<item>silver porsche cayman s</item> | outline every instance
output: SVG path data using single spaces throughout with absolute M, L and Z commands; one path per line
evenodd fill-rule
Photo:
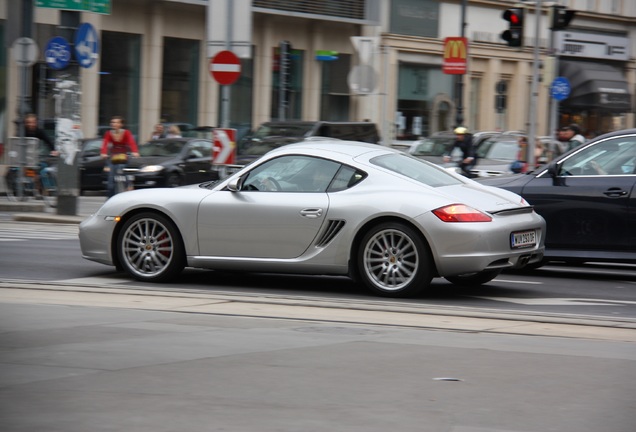
M 396 297 L 412 296 L 425 291 L 434 277 L 443 277 L 455 284 L 476 285 L 491 281 L 505 268 L 518 268 L 541 261 L 544 252 L 545 222 L 520 196 L 505 190 L 484 186 L 424 161 L 383 146 L 325 139 L 288 145 L 272 151 L 225 180 L 171 189 L 153 189 L 125 192 L 112 197 L 94 214 L 81 223 L 79 236 L 83 258 L 117 267 L 140 281 L 166 281 L 175 277 L 186 267 L 253 272 L 289 273 L 323 275 L 349 275 L 378 295 Z

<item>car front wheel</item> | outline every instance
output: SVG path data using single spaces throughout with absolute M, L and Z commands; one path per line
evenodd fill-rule
M 185 253 L 182 239 L 175 225 L 167 217 L 153 213 L 140 213 L 127 220 L 119 234 L 117 242 L 117 250 L 119 262 L 122 269 L 138 280 L 156 282 L 161 282 L 169 280 L 179 274 L 185 266 Z
M 358 251 L 357 262 L 358 275 L 361 282 L 374 293 L 387 297 L 404 297 L 416 295 L 426 289 L 430 284 L 434 271 L 430 251 L 422 238 L 416 231 L 402 223 L 390 222 L 374 227 L 363 237 Z

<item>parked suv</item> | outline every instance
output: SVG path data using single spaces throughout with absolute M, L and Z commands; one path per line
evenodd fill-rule
M 234 172 L 273 149 L 285 145 L 298 142 L 316 137 L 325 137 L 351 141 L 358 141 L 370 143 L 379 143 L 381 139 L 376 125 L 370 122 L 343 122 L 321 121 L 272 121 L 261 124 L 254 132 L 248 134 L 238 142 L 236 163 L 232 165 L 222 165 L 214 164 L 213 169 L 219 173 L 219 178 L 224 178 Z

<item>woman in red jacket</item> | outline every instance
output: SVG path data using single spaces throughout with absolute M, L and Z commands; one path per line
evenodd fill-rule
M 108 196 L 111 197 L 115 194 L 115 186 L 114 177 L 115 173 L 114 164 L 125 166 L 129 152 L 134 157 L 139 157 L 137 145 L 131 132 L 123 128 L 124 121 L 122 117 L 118 116 L 113 116 L 110 123 L 112 129 L 105 133 L 101 149 L 101 158 L 108 158 L 107 164 L 108 172 L 108 181 L 107 186 L 108 192 Z

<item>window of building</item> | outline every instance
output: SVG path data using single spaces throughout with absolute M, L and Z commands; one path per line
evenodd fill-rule
M 164 42 L 161 105 L 161 117 L 164 122 L 182 122 L 197 125 L 198 97 L 199 41 L 165 37 Z
M 280 83 L 281 79 L 280 68 L 280 47 L 274 47 L 272 51 L 273 58 L 272 85 L 271 111 L 270 114 L 272 119 L 281 119 L 281 110 L 284 106 L 284 120 L 295 119 L 301 119 L 302 113 L 302 93 L 303 63 L 304 51 L 291 48 L 291 53 L 290 60 L 291 70 L 289 76 L 289 84 L 286 96 L 286 103 L 281 103 L 280 92 Z
M 347 78 L 350 69 L 351 59 L 351 55 L 347 54 L 339 54 L 337 60 L 321 62 L 322 68 L 321 100 L 320 107 L 320 119 L 328 121 L 345 121 L 349 120 L 349 115 L 350 99 Z
M 392 0 L 390 7 L 390 33 L 416 36 L 433 37 L 438 37 L 439 16 L 440 2 L 437 0 Z
M 117 32 L 103 31 L 102 36 L 99 99 L 99 126 L 108 126 L 112 116 L 119 115 L 125 119 L 125 127 L 130 130 L 138 138 L 139 134 L 140 80 L 141 61 L 140 57 L 141 49 L 141 35 Z
M 455 106 L 444 105 L 441 101 L 448 101 L 453 93 L 453 75 L 443 74 L 440 66 L 409 63 L 400 63 L 399 73 L 397 111 L 402 119 L 399 123 L 397 134 L 399 139 L 413 139 L 420 135 L 427 136 L 439 130 L 440 121 L 444 121 L 444 115 L 450 112 Z

